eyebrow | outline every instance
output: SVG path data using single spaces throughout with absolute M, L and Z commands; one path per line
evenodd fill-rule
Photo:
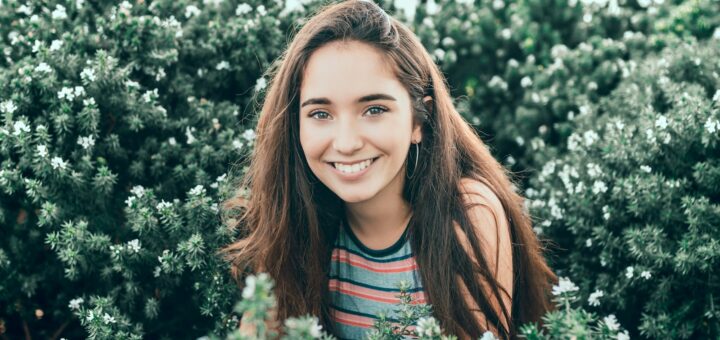
M 389 95 L 380 93 L 375 93 L 377 94 L 372 94 L 361 97 L 357 100 L 357 103 L 367 102 L 377 100 L 386 100 L 397 101 L 396 98 Z M 330 100 L 324 97 L 320 98 L 312 98 L 307 100 L 301 104 L 301 108 L 308 105 L 319 104 L 331 104 Z

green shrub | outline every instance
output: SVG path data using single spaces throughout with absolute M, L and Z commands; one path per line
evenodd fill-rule
M 628 332 L 622 329 L 615 316 L 611 314 L 600 320 L 596 314 L 585 311 L 582 307 L 576 306 L 579 299 L 577 286 L 564 276 L 553 289 L 557 310 L 549 313 L 543 318 L 544 323 L 541 328 L 534 324 L 521 325 L 521 336 L 530 340 L 549 340 L 574 338 L 608 340 L 612 339 L 625 340 L 629 339 Z M 397 324 L 390 323 L 383 315 L 366 334 L 367 340 L 392 340 L 413 337 L 422 340 L 448 340 L 458 338 L 444 333 L 436 319 L 431 316 L 431 305 L 412 303 L 411 295 L 407 293 L 407 283 L 400 283 L 400 301 L 396 306 L 395 312 L 399 319 Z M 235 309 L 240 314 L 247 313 L 249 319 L 242 321 L 249 323 L 251 328 L 256 330 L 250 334 L 242 334 L 237 330 L 227 334 L 226 339 L 247 340 L 277 338 L 279 334 L 266 328 L 266 322 L 272 322 L 267 311 L 275 306 L 275 297 L 272 291 L 273 281 L 265 272 L 258 275 L 251 275 L 247 277 L 242 300 L 236 304 Z M 299 318 L 290 318 L 284 322 L 282 339 L 336 339 L 324 332 L 316 317 L 304 316 Z M 480 340 L 498 340 L 492 333 L 487 331 Z M 208 339 L 217 340 L 222 338 L 212 334 Z
M 217 204 L 237 189 L 233 181 L 240 168 L 233 166 L 253 149 L 252 119 L 266 83 L 263 73 L 282 52 L 295 29 L 321 2 L 292 6 L 292 2 L 252 0 L 244 4 L 229 0 L 100 2 L 2 0 L 0 8 L 0 250 L 0 334 L 15 338 L 23 336 L 82 338 L 184 338 L 234 329 L 238 318 L 231 305 L 240 292 L 227 275 L 227 265 L 218 259 L 214 251 L 238 237 L 235 231 L 224 228 Z M 470 96 L 459 103 L 461 112 L 492 136 L 497 155 L 514 154 L 520 164 L 533 164 L 514 143 L 518 133 L 503 127 L 516 125 L 527 142 L 536 136 L 537 126 L 555 126 L 547 107 L 539 108 L 539 119 L 516 117 L 515 107 L 528 106 L 522 78 L 539 76 L 532 91 L 543 91 L 571 76 L 543 81 L 541 73 L 553 62 L 552 47 L 561 43 L 576 51 L 584 40 L 605 52 L 599 37 L 617 38 L 627 30 L 647 33 L 648 43 L 638 37 L 624 49 L 593 57 L 593 65 L 614 58 L 629 58 L 663 46 L 652 42 L 656 33 L 709 39 L 719 22 L 711 0 L 653 4 L 654 12 L 630 1 L 623 5 L 622 15 L 609 14 L 607 5 L 587 5 L 584 1 L 527 0 L 514 3 L 497 0 L 470 7 L 459 2 L 438 1 L 440 12 L 431 14 L 421 5 L 411 24 L 458 89 L 454 94 Z M 717 172 L 701 170 L 697 183 L 716 184 Z M 571 72 L 594 72 L 596 66 L 582 67 Z M 575 101 L 581 94 L 569 94 L 567 101 Z M 711 161 L 697 169 L 714 169 Z M 589 13 L 594 15 L 589 24 L 582 19 Z M 381 1 L 392 12 L 392 1 Z M 614 79 L 602 71 L 597 77 Z M 574 123 L 563 132 L 568 137 Z
M 0 5 L 0 192 L 0 332 L 14 338 L 60 336 L 70 338 L 183 338 L 203 335 L 210 329 L 231 329 L 237 325 L 237 316 L 232 315 L 232 302 L 239 292 L 229 278 L 227 265 L 216 256 L 214 251 L 238 237 L 220 224 L 218 204 L 233 188 L 228 174 L 232 165 L 252 149 L 254 133 L 244 125 L 252 111 L 252 95 L 264 88 L 262 73 L 286 45 L 285 33 L 303 14 L 299 11 L 283 12 L 282 3 L 256 1 L 248 5 L 219 1 L 162 1 L 123 3 L 68 1 L 3 1 Z
M 684 43 L 669 47 L 658 55 L 637 61 L 637 69 L 620 81 L 617 88 L 594 104 L 588 104 L 587 113 L 579 116 L 562 152 L 540 152 L 548 157 L 541 171 L 534 177 L 527 195 L 531 200 L 530 208 L 539 217 L 537 230 L 560 246 L 552 265 L 558 274 L 577 278 L 581 291 L 603 296 L 588 304 L 598 311 L 617 311 L 618 319 L 632 332 L 650 338 L 717 338 L 720 334 L 717 266 L 720 260 L 720 113 L 720 45 Z

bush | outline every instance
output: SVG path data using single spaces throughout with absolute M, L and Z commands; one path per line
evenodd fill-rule
M 223 0 L 106 2 L 5 0 L 0 3 L 0 235 L 0 334 L 13 338 L 24 336 L 83 338 L 186 338 L 236 328 L 238 316 L 231 308 L 240 293 L 215 251 L 238 237 L 237 231 L 224 228 L 218 204 L 237 190 L 236 176 L 242 173 L 241 163 L 254 144 L 253 116 L 267 81 L 262 74 L 284 49 L 293 32 L 322 2 L 251 1 L 241 4 Z M 469 96 L 458 103 L 463 114 L 490 134 L 497 155 L 515 154 L 518 164 L 541 164 L 546 160 L 530 158 L 515 142 L 518 133 L 526 141 L 533 139 L 539 126 L 555 129 L 555 116 L 564 121 L 565 111 L 534 103 L 525 77 L 533 78 L 533 92 L 551 91 L 578 73 L 597 74 L 576 83 L 600 83 L 607 94 L 620 82 L 608 62 L 656 51 L 674 36 L 709 39 L 719 24 L 710 0 L 654 4 L 647 8 L 629 0 L 618 15 L 609 12 L 609 2 L 530 0 L 513 3 L 497 0 L 473 8 L 462 2 L 438 1 L 439 11 L 421 5 L 410 23 L 447 73 L 451 84 L 459 84 L 454 94 Z M 567 74 L 543 75 L 554 61 L 553 46 L 570 46 L 568 65 L 579 65 Z M 697 183 L 716 184 L 715 162 L 699 165 Z M 574 130 L 574 121 L 567 126 L 558 125 L 558 139 L 547 139 L 547 155 Z M 599 37 L 618 38 L 626 29 L 644 33 L 630 40 L 606 45 Z M 581 91 L 564 94 L 565 109 L 582 102 Z M 393 0 L 381 3 L 393 13 Z M 583 42 L 594 50 L 584 51 Z
M 720 334 L 720 322 L 718 318 L 718 273 L 715 269 L 720 261 L 720 160 L 720 61 L 720 47 L 716 44 L 680 43 L 669 47 L 660 54 L 636 62 L 636 70 L 620 81 L 616 89 L 595 104 L 588 104 L 587 113 L 574 120 L 577 125 L 557 158 L 549 158 L 527 191 L 531 208 L 539 218 L 538 231 L 559 245 L 560 250 L 552 264 L 559 274 L 577 278 L 581 291 L 586 293 L 595 292 L 600 298 L 588 303 L 598 311 L 617 311 L 619 320 L 632 332 L 650 338 L 717 338 Z
M 239 236 L 221 225 L 217 203 L 233 189 L 229 168 L 252 148 L 254 132 L 244 127 L 253 95 L 264 88 L 262 72 L 285 46 L 284 33 L 303 13 L 286 10 L 276 2 L 239 5 L 223 2 L 160 1 L 112 4 L 105 2 L 32 2 L 4 1 L 0 6 L 0 106 L 0 234 L 0 331 L 15 339 L 24 336 L 83 338 L 183 338 L 205 334 L 209 329 L 232 329 L 237 325 L 237 316 L 232 315 L 232 302 L 239 292 L 228 275 L 227 265 L 214 255 L 216 250 Z
M 623 330 L 612 313 L 600 320 L 598 316 L 575 305 L 578 300 L 578 287 L 567 278 L 561 278 L 559 284 L 553 288 L 557 310 L 549 313 L 543 318 L 544 323 L 541 328 L 534 324 L 521 325 L 521 335 L 530 340 L 549 340 L 574 338 L 608 340 L 612 339 L 625 340 L 629 339 L 627 331 Z M 366 340 L 385 340 L 404 339 L 408 337 L 424 340 L 449 340 L 458 338 L 452 335 L 444 334 L 437 321 L 430 315 L 432 306 L 425 304 L 415 304 L 407 290 L 408 284 L 400 282 L 399 302 L 394 312 L 400 321 L 396 324 L 391 323 L 383 315 L 366 334 Z M 250 328 L 256 330 L 250 334 L 242 334 L 237 330 L 226 335 L 225 339 L 246 340 L 278 338 L 277 332 L 266 329 L 266 322 L 272 322 L 267 312 L 276 305 L 275 297 L 272 291 L 274 281 L 265 273 L 248 276 L 243 291 L 243 300 L 236 304 L 235 309 L 238 313 L 249 315 L 249 319 L 243 321 L 250 324 Z M 280 331 L 285 332 L 281 339 L 336 339 L 322 330 L 322 326 L 318 324 L 318 318 L 311 316 L 287 319 Z M 480 340 L 498 340 L 492 333 L 487 331 Z M 220 336 L 212 335 L 206 338 L 212 340 L 220 340 Z

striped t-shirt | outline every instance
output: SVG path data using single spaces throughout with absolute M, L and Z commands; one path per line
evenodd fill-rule
M 346 220 L 342 222 L 333 250 L 329 276 L 329 288 L 331 303 L 331 314 L 335 336 L 342 339 L 362 339 L 368 329 L 372 327 L 379 313 L 385 312 L 391 322 L 397 321 L 394 310 L 399 307 L 399 285 L 401 281 L 409 282 L 412 303 L 426 303 L 425 298 L 416 261 L 407 238 L 407 229 L 395 244 L 385 249 L 375 250 L 365 247 L 357 238 L 349 227 Z

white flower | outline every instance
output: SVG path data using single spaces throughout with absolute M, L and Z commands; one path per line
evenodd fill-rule
M 532 79 L 530 77 L 526 76 L 521 79 L 521 86 L 524 88 L 531 86 L 533 83 Z
M 620 326 L 614 314 L 611 314 L 604 318 L 603 317 L 603 321 L 611 331 L 616 331 L 618 330 Z
M 140 243 L 138 239 L 134 239 L 130 241 L 129 241 L 127 246 L 128 248 L 129 249 L 138 254 L 141 248 L 141 247 Z
M 13 101 L 9 100 L 5 100 L 7 101 L 0 102 L 0 112 L 11 114 L 15 112 L 17 108 Z
M 94 69 L 90 68 L 84 68 L 80 75 L 82 77 L 80 78 L 89 82 L 92 82 L 96 80 L 96 77 Z
M 261 16 L 265 16 L 267 13 L 267 12 L 264 5 L 259 5 L 256 9 L 259 15 Z
M 592 163 L 588 163 L 587 166 L 588 175 L 593 178 L 596 177 L 597 177 L 602 174 L 602 171 L 598 164 Z
M 509 28 L 505 28 L 501 30 L 501 37 L 506 40 L 511 38 L 512 36 L 512 32 Z
M 27 5 L 23 4 L 16 10 L 16 13 L 20 13 L 24 14 L 28 16 L 32 14 L 32 11 Z
M 51 15 L 53 20 L 63 20 L 67 18 L 66 8 L 63 6 L 58 4 L 55 8 Z
M 590 146 L 599 139 L 599 135 L 594 131 L 590 130 L 583 133 L 583 140 L 586 147 Z
M 708 118 L 704 125 L 705 130 L 709 133 L 712 134 L 719 130 L 720 130 L 720 121 L 716 120 L 717 119 Z
M 72 88 L 67 87 L 63 87 L 58 93 L 58 98 L 61 99 L 65 99 L 69 101 L 73 101 L 75 97 L 75 95 Z
M 252 11 L 252 7 L 248 4 L 247 3 L 243 3 L 239 5 L 238 5 L 235 12 L 236 15 L 239 16 L 246 14 Z
M 42 157 L 44 158 L 45 157 L 48 155 L 47 148 L 47 146 L 45 145 L 38 145 L 37 148 L 38 154 Z
M 649 142 L 653 142 L 654 140 L 654 131 L 651 129 L 649 128 L 645 130 L 646 135 Z
M 77 144 L 81 145 L 86 150 L 91 147 L 94 146 L 95 142 L 95 141 L 92 135 L 90 135 L 86 137 L 79 137 L 78 140 Z
M 75 86 L 74 89 L 74 93 L 76 97 L 78 97 L 84 95 L 85 95 L 85 91 L 84 87 L 80 86 Z
M 205 193 L 206 190 L 205 189 L 202 185 L 197 185 L 189 191 L 189 195 L 194 196 L 198 196 Z
M 641 7 L 645 8 L 649 7 L 652 3 L 652 0 L 637 0 L 638 5 Z
M 515 140 L 517 144 L 521 146 L 524 145 L 525 141 L 523 137 L 519 136 L 517 136 Z
M 438 48 L 433 51 L 433 56 L 434 56 L 436 60 L 443 60 L 445 55 L 445 51 L 442 49 Z
M 128 12 L 132 9 L 133 5 L 129 2 L 127 1 L 123 1 L 119 6 L 119 8 L 123 11 Z
M 33 45 L 31 49 L 31 50 L 33 53 L 37 53 L 39 50 L 44 44 L 43 42 L 39 40 L 35 40 Z
M 185 8 L 185 17 L 189 19 L 190 18 L 194 16 L 199 15 L 201 12 L 201 10 L 197 7 L 194 5 L 190 5 Z
M 150 103 L 156 98 L 159 96 L 157 87 L 155 89 L 151 91 L 149 90 L 145 92 L 142 96 L 145 103 Z
M 599 306 L 600 304 L 599 298 L 604 296 L 604 292 L 601 290 L 596 290 L 595 292 L 591 293 L 588 299 L 588 302 L 590 306 Z
M 94 106 L 96 103 L 94 99 L 94 98 L 90 97 L 92 98 L 84 99 L 83 101 L 83 105 L 87 107 L 88 106 Z
M 242 292 L 242 297 L 245 299 L 249 299 L 254 295 L 256 288 L 257 277 L 251 275 L 247 277 L 246 276 L 245 285 Z
M 63 41 L 59 40 L 53 40 L 51 43 L 49 50 L 52 51 L 56 51 L 61 49 L 63 45 Z
M 52 68 L 46 63 L 45 62 L 41 62 L 34 70 L 36 72 L 50 73 L 52 72 Z
M 176 137 L 171 137 L 168 139 L 168 143 L 171 145 L 176 145 L 177 143 L 176 139 L 174 138 Z
M 76 0 L 76 8 L 78 9 L 82 9 L 84 4 L 85 0 Z
M 578 291 L 579 288 L 571 281 L 566 277 L 561 277 L 560 276 L 558 285 L 554 285 L 552 289 L 552 294 L 557 296 L 565 293 L 570 292 Z
M 502 0 L 494 0 L 493 3 L 493 9 L 498 10 L 500 10 L 504 8 L 505 6 L 505 2 Z
M 206 5 L 211 5 L 217 7 L 225 0 L 203 0 L 203 4 Z
M 238 149 L 242 149 L 244 145 L 244 143 L 243 143 L 238 140 L 233 140 L 232 144 L 234 148 Z
M 640 166 L 640 170 L 647 173 L 651 173 L 652 170 L 650 166 L 645 165 L 641 165 L 643 166 Z
M 440 326 L 435 318 L 431 317 L 422 317 L 417 320 L 416 327 L 416 331 L 419 336 L 424 337 L 431 337 L 436 336 L 441 334 Z
M 136 199 L 136 197 L 131 196 L 127 198 L 125 202 L 126 203 L 128 207 L 132 207 Z
M 651 277 L 651 273 L 648 271 L 646 270 L 641 272 L 640 276 L 647 280 L 648 279 Z
M 625 331 L 617 333 L 617 340 L 630 340 L 630 338 L 629 334 L 627 330 L 625 330 Z
M 267 85 L 267 81 L 264 77 L 260 77 L 262 78 L 257 79 L 255 87 L 255 92 L 260 91 L 264 89 Z
M 131 193 L 138 198 L 143 198 L 146 192 L 145 188 L 139 185 L 136 185 L 138 186 L 134 186 L 131 190 Z
M 600 180 L 596 180 L 593 184 L 592 190 L 594 194 L 604 193 L 608 190 L 607 186 L 604 182 Z
M 59 168 L 62 170 L 66 169 L 67 164 L 61 157 L 57 157 L 57 156 L 51 159 L 51 164 L 54 170 Z
M 610 208 L 606 205 L 602 207 L 603 217 L 603 219 L 608 220 L 609 220 L 610 216 L 609 209 Z
M 158 211 L 166 209 L 171 208 L 173 204 L 169 202 L 163 200 L 158 204 L 157 204 L 156 208 Z
M 668 126 L 668 122 L 666 117 L 664 116 L 660 116 L 655 122 L 655 126 L 661 128 L 659 129 L 664 129 Z
M 18 136 L 22 134 L 31 132 L 30 128 L 22 121 L 18 121 L 13 124 L 13 135 Z
M 585 246 L 587 247 L 591 247 L 592 245 L 592 240 L 593 239 L 590 238 L 586 239 Z
M 222 61 L 216 65 L 216 70 L 230 69 L 230 64 L 226 61 L 222 60 L 224 61 Z
M 628 266 L 626 269 L 626 271 L 625 276 L 629 279 L 633 277 L 634 275 L 634 268 L 632 266 Z
M 250 129 L 246 129 L 243 134 L 242 137 L 248 141 L 252 142 L 251 141 L 255 140 L 256 136 L 256 134 L 254 130 Z
M 106 324 L 115 323 L 115 318 L 111 316 L 107 313 L 105 313 L 103 317 L 103 322 Z
M 140 86 L 141 85 L 137 82 L 131 80 L 127 80 L 125 83 L 126 87 L 132 87 L 138 89 Z
M 488 84 L 488 86 L 502 89 L 503 90 L 507 90 L 508 86 L 506 82 L 500 77 L 496 75 L 491 78 L 491 79 Z
M 75 298 L 77 299 L 72 299 L 69 304 L 69 308 L 76 310 L 79 309 L 81 304 L 84 303 L 84 299 L 82 298 Z
M 492 332 L 488 331 L 486 331 L 480 339 L 481 340 L 498 340 L 498 339 Z
M 187 144 L 190 144 L 189 145 L 195 142 L 196 140 L 196 139 L 192 133 L 194 131 L 196 131 L 197 130 L 193 127 L 186 127 L 186 130 Z

